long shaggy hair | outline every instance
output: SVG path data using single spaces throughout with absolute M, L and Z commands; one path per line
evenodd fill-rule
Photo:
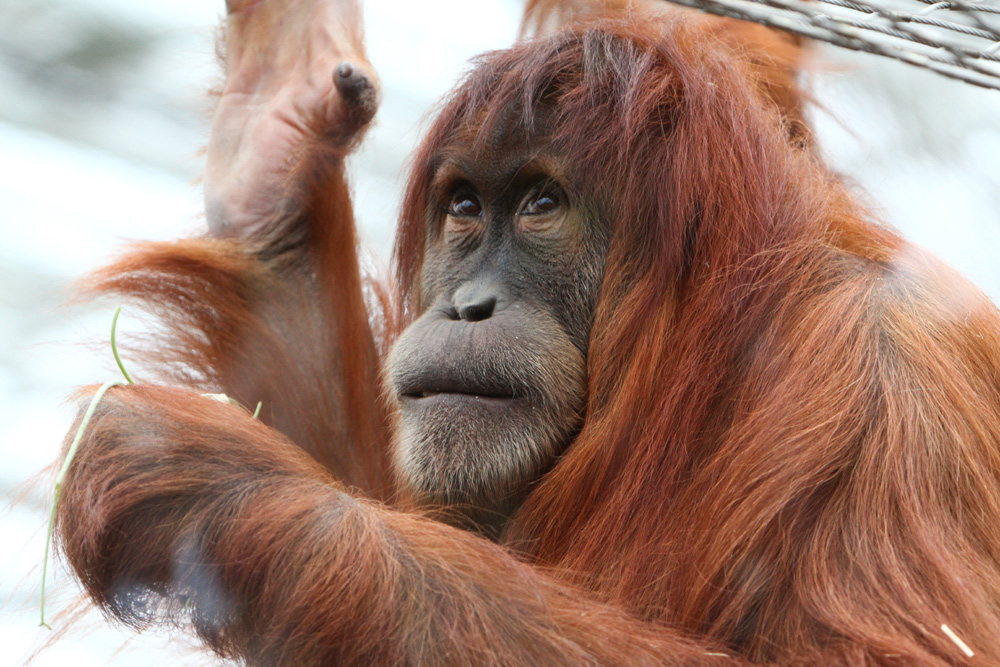
M 615 20 L 585 20 L 569 29 L 484 56 L 448 100 L 416 158 L 397 239 L 392 291 L 361 281 L 342 160 L 307 164 L 296 214 L 276 222 L 262 249 L 233 241 L 195 240 L 146 247 L 98 275 L 92 290 L 122 292 L 144 300 L 164 318 L 168 333 L 151 358 L 189 386 L 220 389 L 249 405 L 264 397 L 263 417 L 293 442 L 242 413 L 184 390 L 142 386 L 116 389 L 107 397 L 70 469 L 56 519 L 63 549 L 93 599 L 128 624 L 145 627 L 151 598 L 170 601 L 167 618 L 190 616 L 209 647 L 252 664 L 492 663 L 497 664 L 701 664 L 724 659 L 709 646 L 755 661 L 783 664 L 954 664 L 964 658 L 940 626 L 954 628 L 984 664 L 1000 663 L 1000 313 L 982 294 L 946 267 L 867 216 L 819 160 L 801 129 L 794 75 L 753 53 L 732 25 L 681 13 L 623 13 Z M 568 183 L 612 237 L 586 360 L 587 403 L 580 433 L 535 486 L 495 544 L 428 519 L 358 497 L 399 498 L 389 471 L 387 403 L 377 394 L 382 354 L 419 312 L 430 182 L 440 150 L 458 137 L 487 142 L 514 124 L 526 140 L 541 132 L 569 168 Z M 221 608 L 202 583 L 220 582 L 228 596 Z M 538 12 L 574 3 L 537 0 Z M 794 43 L 772 62 L 794 63 Z
M 598 21 L 484 57 L 447 103 L 419 153 L 405 204 L 394 258 L 402 305 L 413 307 L 425 237 L 426 193 L 438 147 L 473 126 L 485 142 L 516 113 L 529 130 L 546 113 L 546 125 L 573 171 L 574 184 L 610 223 L 614 234 L 588 357 L 589 393 L 586 422 L 577 440 L 529 497 L 505 536 L 517 551 L 645 618 L 704 635 L 757 659 L 807 659 L 808 646 L 857 642 L 932 663 L 954 647 L 931 629 L 957 624 L 984 655 L 1000 656 L 1000 566 L 1000 511 L 1000 318 L 988 300 L 946 268 L 866 216 L 812 153 L 789 141 L 787 123 L 758 85 L 752 67 L 708 37 L 701 20 L 677 18 L 670 22 Z

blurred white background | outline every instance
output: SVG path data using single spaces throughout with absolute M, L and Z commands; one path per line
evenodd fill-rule
M 24 483 L 53 460 L 73 413 L 63 402 L 74 386 L 118 377 L 106 343 L 111 307 L 65 306 L 73 279 L 104 262 L 125 239 L 176 238 L 200 227 L 199 150 L 207 136 L 207 88 L 215 82 L 214 33 L 223 1 L 183 0 L 155 4 L 120 0 L 13 0 L 0 3 L 0 486 L 4 494 L 0 517 L 0 664 L 20 664 L 51 635 L 38 627 L 38 595 L 49 489 Z M 1000 293 L 1000 92 L 978 89 L 882 59 L 819 48 L 810 82 L 823 109 L 813 114 L 823 151 L 885 219 L 951 262 L 997 300 Z M 518 0 L 365 1 L 368 53 L 385 86 L 377 125 L 351 163 L 358 216 L 364 241 L 379 257 L 387 258 L 407 159 L 436 100 L 451 87 L 474 54 L 508 45 L 515 39 L 520 9 Z M 202 664 L 207 661 L 168 634 L 131 640 L 92 618 L 88 632 L 77 629 L 37 657 L 36 665 L 145 665 L 168 658 L 172 664 Z M 59 570 L 55 577 L 61 601 L 73 597 L 72 582 Z M 126 309 L 120 335 L 137 325 Z M 49 611 L 49 620 L 57 629 L 66 625 Z M 84 340 L 103 344 L 95 350 L 81 345 Z

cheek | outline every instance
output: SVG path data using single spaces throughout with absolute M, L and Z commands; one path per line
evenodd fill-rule
M 525 267 L 521 273 L 527 277 L 525 291 L 529 292 L 549 309 L 576 348 L 585 354 L 590 336 L 593 318 L 603 281 L 604 261 L 603 254 L 596 248 L 577 247 L 573 253 L 565 252 Z
M 450 294 L 461 281 L 465 265 L 462 260 L 462 254 L 459 249 L 432 247 L 425 252 L 425 259 L 420 276 L 420 307 L 421 311 L 435 303 L 441 295 Z

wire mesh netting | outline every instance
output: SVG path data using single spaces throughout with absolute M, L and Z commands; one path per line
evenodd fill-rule
M 668 0 L 674 3 L 703 10 L 714 14 L 748 20 L 847 48 L 889 57 L 982 87 L 1000 89 L 1000 1 L 996 0 L 799 0 Z

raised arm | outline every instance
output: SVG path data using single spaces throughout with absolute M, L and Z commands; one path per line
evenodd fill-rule
M 209 236 L 175 243 L 145 245 L 93 276 L 88 289 L 134 297 L 163 320 L 166 333 L 147 348 L 159 377 L 207 391 L 223 392 L 251 408 L 262 402 L 261 418 L 281 431 L 345 482 L 378 497 L 389 493 L 385 461 L 385 418 L 377 387 L 379 359 L 372 329 L 383 330 L 387 303 L 381 285 L 360 273 L 352 208 L 344 171 L 344 158 L 358 144 L 378 105 L 377 81 L 362 48 L 360 13 L 354 0 L 234 0 L 227 3 L 228 14 L 222 41 L 226 74 L 210 131 L 204 187 Z

